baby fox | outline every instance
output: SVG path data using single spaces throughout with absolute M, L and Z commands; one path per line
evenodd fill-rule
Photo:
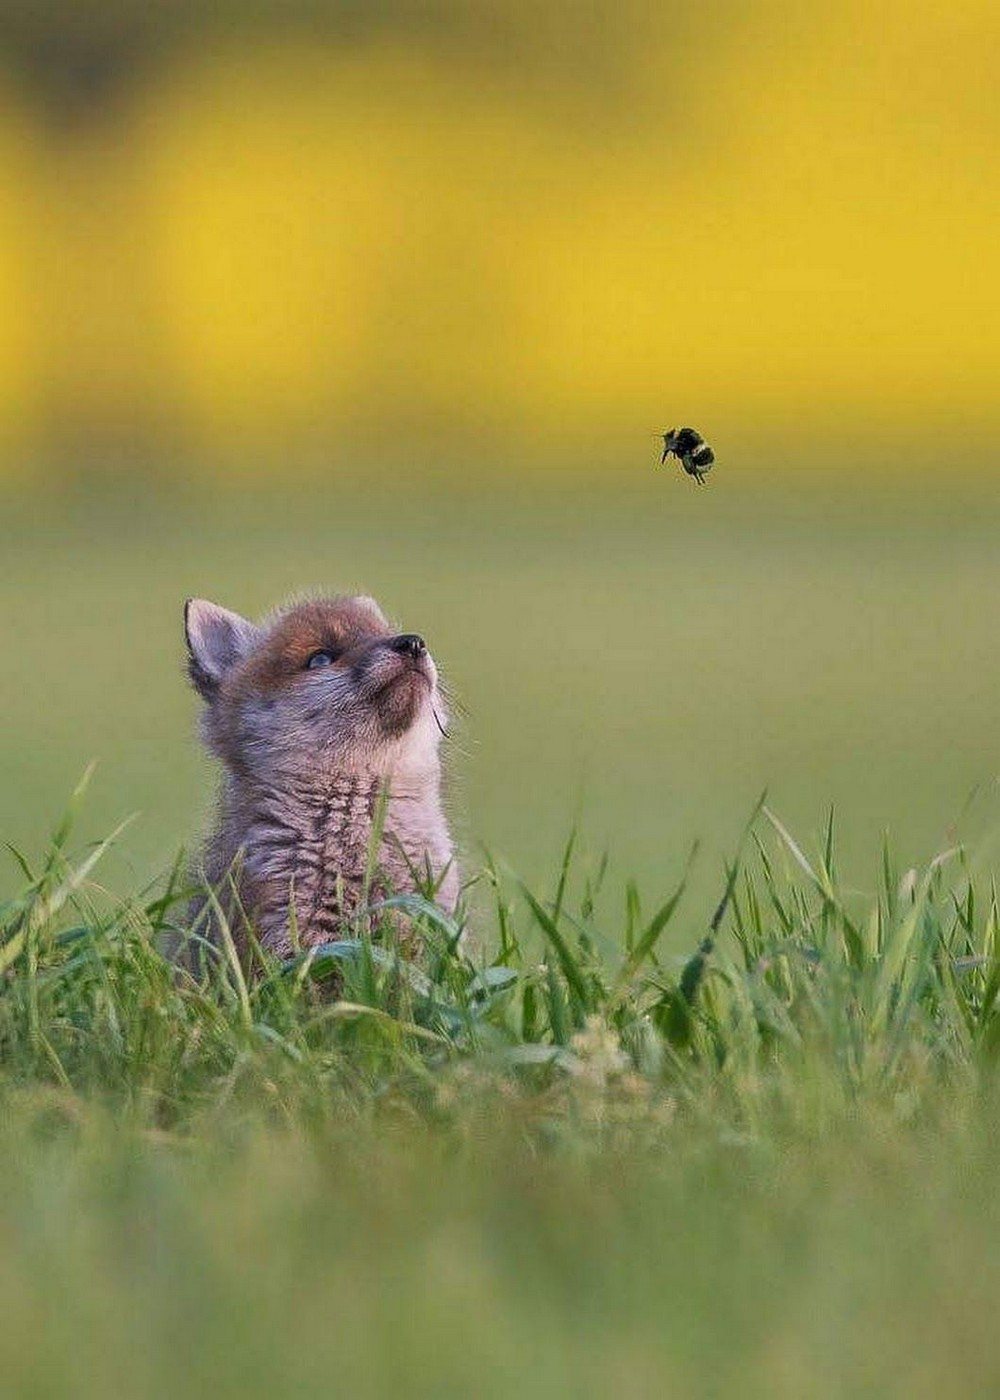
M 434 662 L 420 635 L 394 633 L 373 598 L 358 596 L 319 598 L 290 606 L 259 626 L 209 601 L 190 599 L 184 607 L 189 676 L 205 703 L 201 732 L 208 747 L 224 764 L 217 823 L 205 849 L 203 879 L 218 891 L 239 949 L 245 951 L 248 922 L 263 948 L 282 958 L 303 947 L 340 938 L 362 902 L 431 885 L 441 906 L 453 911 L 458 895 L 458 877 L 441 802 L 439 748 L 445 712 Z M 372 850 L 378 820 L 382 820 L 378 851 Z

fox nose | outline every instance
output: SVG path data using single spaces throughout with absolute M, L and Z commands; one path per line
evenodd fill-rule
M 402 634 L 391 639 L 388 645 L 394 651 L 401 654 L 407 655 L 413 659 L 417 659 L 425 653 L 427 649 L 424 639 L 419 634 Z

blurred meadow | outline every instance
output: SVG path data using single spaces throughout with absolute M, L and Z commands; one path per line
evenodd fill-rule
M 924 860 L 941 847 L 975 795 L 961 832 L 971 838 L 996 822 L 998 648 L 992 601 L 1000 589 L 996 505 L 985 495 L 944 497 L 932 483 L 902 502 L 857 478 L 846 502 L 830 485 L 770 481 L 767 463 L 720 463 L 708 488 L 650 470 L 642 440 L 607 490 L 533 478 L 515 468 L 481 483 L 417 487 L 382 479 L 361 495 L 324 480 L 238 499 L 172 486 L 159 495 L 126 486 L 36 514 L 25 503 L 7 519 L 10 539 L 0 600 L 14 640 L 5 670 L 0 830 L 36 851 L 87 762 L 98 759 L 82 830 L 97 837 L 133 811 L 141 814 L 121 845 L 129 882 L 139 884 L 168 866 L 180 842 L 198 839 L 216 779 L 195 738 L 198 704 L 182 676 L 181 600 L 202 592 L 254 614 L 297 589 L 322 585 L 373 590 L 404 626 L 425 632 L 461 707 L 449 742 L 450 804 L 471 871 L 484 843 L 529 881 L 549 874 L 574 823 L 591 857 L 608 849 L 617 878 L 633 877 L 655 898 L 674 884 L 696 836 L 704 845 L 695 869 L 699 888 L 714 890 L 724 856 L 761 789 L 804 837 L 819 830 L 834 804 L 842 858 L 853 879 L 867 886 L 884 829 L 901 857 Z
M 991 1239 L 1000 917 L 987 870 L 932 866 L 918 902 L 907 871 L 960 840 L 984 856 L 997 829 L 1000 467 L 999 9 L 987 0 L 790 3 L 465 0 L 6 0 L 0 20 L 0 707 L 0 838 L 27 854 L 0 872 L 0 1148 L 13 1186 L 0 1211 L 0 1300 L 14 1323 L 0 1349 L 12 1389 L 23 1394 L 323 1394 L 339 1364 L 352 1394 L 831 1394 L 967 1394 L 996 1373 L 981 1320 L 997 1302 Z M 450 801 L 467 871 L 485 848 L 547 900 L 572 826 L 591 870 L 610 853 L 606 909 L 625 910 L 626 995 L 586 915 L 573 962 L 502 949 L 495 1002 L 456 961 L 403 1025 L 395 987 L 353 989 L 370 1021 L 333 1025 L 316 1006 L 175 985 L 148 948 L 169 907 L 138 912 L 131 897 L 199 838 L 214 788 L 182 670 L 182 601 L 196 593 L 254 615 L 298 590 L 371 591 L 404 626 L 424 632 L 459 706 L 449 750 Z M 814 860 L 834 808 L 838 882 L 820 860 L 786 893 L 768 866 L 735 915 L 709 1001 L 677 1029 L 677 972 L 702 936 L 748 813 L 763 790 Z M 93 758 L 99 766 L 72 836 L 78 849 L 139 812 L 74 906 L 52 914 L 64 852 L 37 878 L 35 864 L 76 780 Z M 659 432 L 686 422 L 703 431 L 718 457 L 705 490 L 658 462 Z M 644 918 L 675 888 L 698 840 L 687 897 L 638 975 L 631 940 Z M 479 912 L 490 957 L 499 916 Z

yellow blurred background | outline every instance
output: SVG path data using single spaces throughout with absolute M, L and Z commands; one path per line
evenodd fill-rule
M 984 467 L 997 425 L 1000 277 L 997 262 L 1000 12 L 993 0 L 763 3 L 451 0 L 168 6 L 127 0 L 8 0 L 0 37 L 0 472 L 31 475 L 62 455 L 75 464 L 122 453 L 132 469 L 194 458 L 221 474 L 374 460 L 392 443 L 417 460 L 491 461 L 598 466 L 624 437 L 641 439 L 681 418 L 748 446 L 840 440 L 846 466 L 942 465 L 942 433 L 963 436 L 949 470 Z

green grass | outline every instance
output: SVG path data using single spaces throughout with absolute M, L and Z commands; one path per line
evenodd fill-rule
M 0 1148 L 5 1166 L 0 1205 L 0 1357 L 6 1393 L 22 1395 L 349 1395 L 677 1394 L 818 1395 L 990 1393 L 1000 1382 L 991 1324 L 1000 1278 L 996 1248 L 1000 957 L 997 897 L 987 861 L 957 844 L 916 870 L 879 851 L 866 893 L 841 884 L 832 818 L 815 850 L 804 850 L 767 806 L 755 809 L 704 905 L 683 876 L 665 901 L 648 906 L 632 881 L 620 889 L 570 841 L 552 879 L 532 889 L 489 863 L 479 872 L 481 914 L 473 952 L 417 898 L 403 903 L 427 950 L 418 967 L 397 960 L 373 909 L 322 952 L 281 965 L 259 955 L 250 976 L 222 953 L 197 977 L 175 975 L 156 945 L 185 926 L 181 866 L 143 892 L 116 897 L 98 884 L 104 845 L 78 850 L 67 818 L 38 862 L 15 853 L 20 887 L 0 912 Z

